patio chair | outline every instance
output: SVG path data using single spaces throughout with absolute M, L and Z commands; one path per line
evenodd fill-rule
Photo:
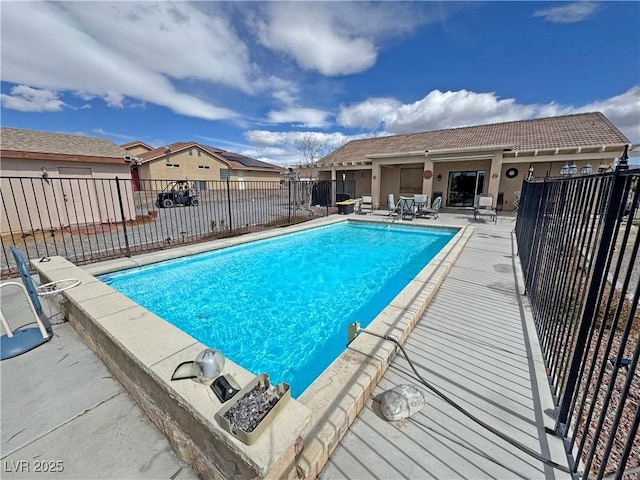
M 497 210 L 494 205 L 493 196 L 489 194 L 480 194 L 475 197 L 474 208 L 474 219 L 478 220 L 482 218 L 487 217 L 494 220 L 494 223 L 497 223 Z
M 418 213 L 421 217 L 427 217 L 431 216 L 435 219 L 439 218 L 439 210 L 441 206 L 442 202 L 442 197 L 438 196 L 432 203 L 431 208 L 424 207 L 419 210 Z
M 365 214 L 368 213 L 372 213 L 373 211 L 373 207 L 372 198 L 371 194 L 364 194 L 361 198 L 360 208 L 359 209 L 359 213 Z
M 9 359 L 33 349 L 47 342 L 52 338 L 52 334 L 48 332 L 35 307 L 29 298 L 29 294 L 25 286 L 21 283 L 9 281 L 1 284 L 0 288 L 11 286 L 21 289 L 25 296 L 35 323 L 38 327 L 19 327 L 14 331 L 10 326 L 2 310 L 0 308 L 0 322 L 6 333 L 0 338 L 0 360 Z
M 428 196 L 423 194 L 416 194 L 414 196 L 415 208 L 416 216 L 420 216 L 420 210 L 427 207 L 428 200 Z
M 39 301 L 37 290 L 34 285 L 23 257 L 19 250 L 12 244 L 11 249 L 23 283 L 9 281 L 0 285 L 0 289 L 9 286 L 18 287 L 26 297 L 30 312 L 33 316 L 36 327 L 20 328 L 13 330 L 10 326 L 2 310 L 0 308 L 0 321 L 6 333 L 0 339 L 0 360 L 11 358 L 31 350 L 49 341 L 52 337 L 51 327 Z
M 400 213 L 399 205 L 395 203 L 394 198 L 394 194 L 390 192 L 387 196 L 388 210 L 388 216 L 396 216 Z

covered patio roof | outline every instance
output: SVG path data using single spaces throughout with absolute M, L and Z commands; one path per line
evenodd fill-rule
M 504 159 L 514 159 L 524 157 L 558 157 L 557 161 L 563 161 L 562 155 L 583 155 L 588 159 L 590 154 L 595 158 L 603 153 L 615 154 L 631 142 L 600 112 L 580 114 L 467 127 L 357 140 L 348 143 L 319 161 L 317 166 L 324 168 L 363 166 L 371 165 L 373 160 L 392 158 L 400 159 L 408 157 L 425 156 L 435 161 L 444 160 L 448 157 L 455 158 L 474 152 L 485 152 L 488 156 L 492 152 L 501 151 Z

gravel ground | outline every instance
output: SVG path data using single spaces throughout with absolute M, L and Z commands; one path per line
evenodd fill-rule
M 612 440 L 611 450 L 603 471 L 605 477 L 615 476 L 627 439 L 632 438 L 632 447 L 625 468 L 634 472 L 623 478 L 640 478 L 640 434 L 632 431 L 634 419 L 640 402 L 640 374 L 621 367 L 613 379 L 614 366 L 610 358 L 615 358 L 622 348 L 622 358 L 631 359 L 640 342 L 640 312 L 637 308 L 631 320 L 633 294 L 640 280 L 640 261 L 631 262 L 631 254 L 638 237 L 638 225 L 629 225 L 629 235 L 624 246 L 623 241 L 627 225 L 623 223 L 617 238 L 610 269 L 610 282 L 613 278 L 618 261 L 622 254 L 616 289 L 607 317 L 613 317 L 620 305 L 619 323 L 616 330 L 611 335 L 611 325 L 605 325 L 600 345 L 596 339 L 605 314 L 600 315 L 598 328 L 587 352 L 586 366 L 594 362 L 594 370 L 585 376 L 579 388 L 576 407 L 572 421 L 576 445 L 580 450 L 579 455 L 583 462 L 593 453 L 593 459 L 589 467 L 588 475 L 597 475 L 603 461 L 608 442 Z M 622 286 L 628 276 L 628 283 L 625 299 L 621 302 Z M 603 304 L 610 295 L 610 285 L 603 294 Z M 629 393 L 625 397 L 624 390 L 626 381 L 629 380 Z M 625 330 L 629 320 L 630 327 L 626 337 Z M 597 428 L 602 421 L 602 430 Z M 582 400 L 585 404 L 580 408 Z M 603 432 L 596 436 L 597 431 Z
M 624 470 L 632 470 L 640 468 L 640 435 L 631 431 L 634 419 L 640 400 L 640 377 L 637 372 L 621 367 L 612 383 L 613 365 L 609 358 L 618 354 L 616 347 L 620 345 L 623 335 L 622 328 L 614 333 L 612 344 L 614 348 L 606 358 L 604 345 L 598 349 L 596 364 L 599 368 L 579 386 L 579 399 L 583 394 L 586 387 L 588 391 L 585 406 L 580 415 L 581 417 L 577 427 L 577 442 L 584 436 L 583 458 L 587 458 L 593 448 L 594 455 L 589 470 L 589 475 L 597 475 L 603 459 L 608 441 L 612 440 L 611 452 L 604 470 L 604 477 L 615 475 L 628 438 L 632 438 L 631 451 Z M 633 327 L 624 350 L 624 358 L 632 358 L 634 349 L 640 340 L 640 315 L 636 315 Z M 588 353 L 588 362 L 592 361 L 598 340 L 594 338 Z M 631 380 L 628 397 L 622 396 L 626 380 Z M 599 421 L 603 421 L 602 434 L 595 438 Z M 596 392 L 596 383 L 594 379 L 602 375 L 601 387 Z M 615 433 L 611 434 L 618 411 L 620 416 Z M 625 478 L 640 478 L 640 471 L 632 475 Z M 611 331 L 607 329 L 604 336 L 605 344 Z M 608 402 L 605 400 L 609 391 L 610 397 Z M 589 417 L 589 409 L 593 411 Z M 612 389 L 608 389 L 611 382 Z
M 618 236 L 616 243 L 616 249 L 614 253 L 612 264 L 612 273 L 618 260 L 620 252 L 624 252 L 620 272 L 621 272 L 618 281 L 624 280 L 624 276 L 628 270 L 630 273 L 630 278 L 629 283 L 632 292 L 635 285 L 637 285 L 640 278 L 640 262 L 638 259 L 632 264 L 630 259 L 632 247 L 637 240 L 639 225 L 629 225 L 629 236 L 626 243 L 627 247 L 626 250 L 622 245 L 624 230 L 627 225 L 623 224 Z

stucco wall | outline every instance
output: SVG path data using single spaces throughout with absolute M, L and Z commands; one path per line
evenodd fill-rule
M 431 202 L 434 196 L 434 192 L 442 192 L 443 197 L 443 207 L 448 206 L 447 202 L 448 198 L 448 185 L 449 175 L 451 172 L 466 171 L 485 171 L 485 178 L 483 192 L 487 193 L 491 164 L 491 159 L 484 160 L 462 161 L 438 162 L 434 162 L 433 192 L 426 192 L 429 196 L 429 202 Z M 441 175 L 440 179 L 437 178 Z
M 220 170 L 227 168 L 226 164 L 217 159 L 205 152 L 195 148 L 174 153 L 170 153 L 160 158 L 144 164 L 139 167 L 140 178 L 144 180 L 161 180 L 165 181 L 176 180 L 221 180 Z M 171 167 L 166 165 L 180 165 L 177 167 Z M 188 155 L 190 150 L 193 155 Z M 198 157 L 198 151 L 200 151 L 200 157 Z
M 502 206 L 503 210 L 512 211 L 514 208 L 514 203 L 516 199 L 515 191 L 521 191 L 523 181 L 528 175 L 528 165 L 520 164 L 503 164 L 500 179 L 500 190 L 503 194 L 503 204 Z M 515 168 L 517 171 L 517 175 L 512 178 L 507 177 L 506 171 Z
M 356 184 L 356 191 L 355 193 L 356 197 L 360 197 L 364 194 L 371 193 L 371 187 L 372 175 L 371 170 L 356 170 L 354 173 L 354 177 Z
M 388 205 L 387 198 L 389 193 L 394 193 L 394 202 L 398 200 L 400 192 L 400 167 L 389 167 L 385 167 L 381 169 L 380 188 L 380 197 L 379 202 L 380 208 L 384 208 Z
M 133 156 L 138 156 L 149 151 L 147 148 L 140 146 L 132 146 L 125 149 Z

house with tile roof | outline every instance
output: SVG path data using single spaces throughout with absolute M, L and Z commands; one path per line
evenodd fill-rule
M 0 131 L 1 185 L 4 198 L 4 207 L 0 215 L 3 233 L 12 225 L 16 228 L 25 218 L 28 223 L 24 227 L 31 230 L 57 228 L 73 225 L 116 222 L 122 219 L 119 209 L 112 208 L 118 204 L 115 190 L 111 188 L 108 181 L 118 178 L 122 180 L 122 194 L 133 204 L 133 193 L 129 163 L 126 159 L 127 151 L 105 138 L 1 127 Z M 56 216 L 39 215 L 40 207 L 55 205 Z M 12 191 L 18 184 L 20 191 L 18 196 L 27 200 L 18 202 L 10 200 Z M 136 213 L 125 212 L 126 220 Z
M 283 168 L 239 154 L 214 147 L 193 142 L 178 142 L 170 145 L 157 148 L 144 152 L 137 153 L 131 164 L 134 183 L 140 190 L 157 189 L 156 181 L 190 180 L 196 182 L 196 188 L 200 190 L 208 188 L 207 181 L 234 181 L 234 188 L 244 189 L 261 188 L 258 182 L 273 181 L 280 181 L 284 172 Z M 128 149 L 132 148 L 130 143 L 122 146 Z
M 133 141 L 119 146 L 128 151 L 130 155 L 135 157 L 155 149 L 142 141 Z
M 630 142 L 601 112 L 579 114 L 382 137 L 350 141 L 318 162 L 319 179 L 342 179 L 355 181 L 357 196 L 372 193 L 375 208 L 386 208 L 388 194 L 393 192 L 395 200 L 401 195 L 427 194 L 430 200 L 441 196 L 445 207 L 471 208 L 476 194 L 487 193 L 492 194 L 498 209 L 512 210 L 524 178 L 531 177 L 559 176 L 574 167 L 577 173 L 610 169 Z

